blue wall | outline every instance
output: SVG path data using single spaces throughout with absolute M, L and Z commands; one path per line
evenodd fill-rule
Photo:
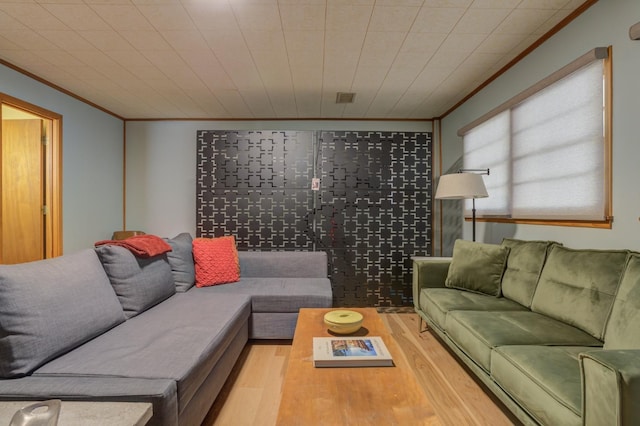
M 293 121 L 272 121 L 151 121 L 127 122 L 127 228 L 171 237 L 181 232 L 189 232 L 194 236 L 196 229 L 196 131 L 201 130 L 360 130 L 432 132 L 432 123 L 428 121 L 415 122 L 403 121 Z
M 462 155 L 462 140 L 456 134 L 457 130 L 593 48 L 612 45 L 613 49 L 613 208 L 614 220 L 612 230 L 534 225 L 523 225 L 484 223 L 478 224 L 478 241 L 498 243 L 505 236 L 527 239 L 553 239 L 572 247 L 603 248 L 626 248 L 640 250 L 640 169 L 638 161 L 640 156 L 640 41 L 630 41 L 628 34 L 629 27 L 640 20 L 640 0 L 600 0 L 566 27 L 547 41 L 515 66 L 442 120 L 442 148 L 443 170 L 445 170 Z M 471 223 L 466 221 L 464 228 L 464 238 L 471 239 Z M 477 206 L 481 205 L 482 200 L 477 200 Z
M 65 254 L 93 246 L 94 241 L 111 238 L 112 231 L 122 229 L 122 201 L 123 121 L 116 118 L 0 64 L 0 92 L 62 115 L 63 188 L 63 249 Z

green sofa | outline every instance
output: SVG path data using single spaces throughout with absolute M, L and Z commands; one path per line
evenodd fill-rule
M 625 425 L 640 424 L 640 254 L 626 250 L 580 250 L 568 248 L 554 242 L 506 239 L 499 245 L 456 240 L 452 258 L 415 258 L 413 265 L 413 294 L 415 310 L 427 324 L 492 392 L 525 424 L 562 425 Z

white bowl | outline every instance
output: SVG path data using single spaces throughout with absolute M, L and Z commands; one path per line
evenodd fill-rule
M 349 334 L 354 333 L 361 328 L 363 320 L 363 315 L 357 312 L 349 310 L 334 310 L 325 314 L 324 318 L 324 322 L 330 331 L 337 334 Z

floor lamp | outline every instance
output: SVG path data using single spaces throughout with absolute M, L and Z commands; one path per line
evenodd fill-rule
M 476 216 L 475 199 L 489 197 L 481 174 L 489 174 L 489 169 L 461 169 L 458 173 L 448 174 L 440 176 L 435 196 L 435 199 L 472 199 L 472 231 L 473 241 L 476 241 Z M 472 171 L 476 173 L 469 173 Z

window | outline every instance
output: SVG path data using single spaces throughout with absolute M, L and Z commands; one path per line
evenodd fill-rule
M 490 175 L 485 177 L 489 198 L 475 200 L 479 218 L 519 222 L 610 227 L 611 216 L 610 207 L 611 182 L 610 173 L 610 88 L 611 62 L 608 48 L 597 48 L 460 130 L 458 134 L 464 138 L 464 168 L 490 168 Z

